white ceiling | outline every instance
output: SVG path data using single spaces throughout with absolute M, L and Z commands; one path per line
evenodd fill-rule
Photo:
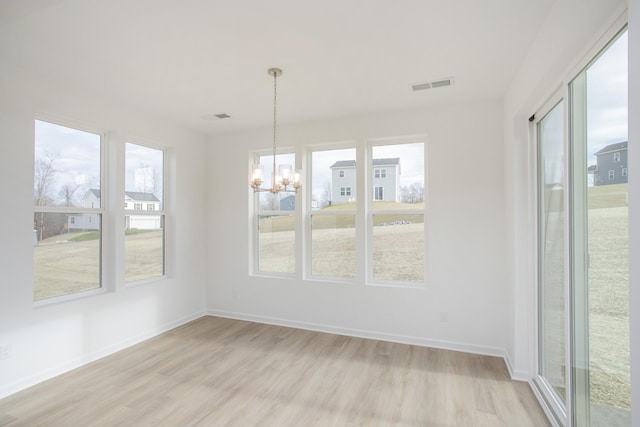
M 317 1 L 295 0 L 36 0 L 0 0 L 0 60 L 35 68 L 90 93 L 148 111 L 210 135 L 270 125 L 272 117 L 272 79 L 266 74 L 269 67 L 278 66 L 285 71 L 279 83 L 279 123 L 288 123 L 502 97 L 554 0 L 327 0 Z M 455 86 L 412 93 L 408 85 L 446 77 L 455 77 Z M 203 120 L 201 116 L 228 112 L 230 119 Z

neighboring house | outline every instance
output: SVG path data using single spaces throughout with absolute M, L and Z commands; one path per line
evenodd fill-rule
M 400 167 L 399 158 L 384 158 L 382 159 L 373 159 L 371 183 L 372 183 L 372 199 L 375 201 L 387 201 L 400 202 Z M 350 203 L 355 201 L 356 195 L 356 162 L 353 160 L 342 160 L 335 163 L 330 167 L 332 170 L 331 193 L 331 203 L 335 204 Z
M 628 183 L 628 141 L 608 145 L 595 153 L 596 159 L 595 169 L 593 170 L 594 184 L 596 186 L 625 183 Z
M 294 211 L 295 209 L 295 195 L 289 195 L 280 200 L 280 211 Z
M 160 200 L 152 193 L 137 192 L 125 191 L 125 197 L 124 206 L 125 210 L 152 211 L 160 211 Z M 100 229 L 99 214 L 80 214 L 78 215 L 69 215 L 68 220 L 68 231 L 88 231 Z M 133 214 L 125 216 L 125 229 L 161 229 L 161 215 L 138 215 Z M 85 195 L 82 200 L 82 208 L 100 208 L 100 203 L 101 193 L 99 189 L 90 189 Z

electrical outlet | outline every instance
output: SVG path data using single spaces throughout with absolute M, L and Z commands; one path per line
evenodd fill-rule
M 8 345 L 0 345 L 0 360 L 5 360 L 10 358 L 11 356 L 11 347 Z

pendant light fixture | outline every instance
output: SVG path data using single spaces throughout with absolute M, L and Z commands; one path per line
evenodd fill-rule
M 282 75 L 282 70 L 278 68 L 270 68 L 267 73 L 274 78 L 273 88 L 273 143 L 273 158 L 271 180 L 271 188 L 260 187 L 264 181 L 264 170 L 263 165 L 257 164 L 252 166 L 251 179 L 250 184 L 255 192 L 269 192 L 276 194 L 283 192 L 296 193 L 301 186 L 301 172 L 292 170 L 292 165 L 281 164 L 277 175 L 276 173 L 277 130 L 277 78 Z

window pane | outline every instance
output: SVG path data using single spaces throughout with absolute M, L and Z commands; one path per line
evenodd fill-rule
M 373 214 L 373 277 L 377 280 L 404 281 L 424 281 L 424 214 Z
M 95 134 L 42 121 L 35 120 L 34 169 L 34 206 L 56 206 L 100 208 L 100 136 Z M 94 192 L 95 199 L 90 201 L 85 198 L 92 198 L 90 191 Z
M 125 266 L 125 277 L 127 281 L 139 280 L 164 275 L 164 215 L 151 215 L 139 212 L 125 215 Z M 128 143 L 125 146 L 125 181 L 124 202 L 125 210 L 130 210 L 152 212 L 163 211 L 163 177 L 164 151 L 134 144 Z
M 295 219 L 293 215 L 279 215 L 275 216 L 258 216 L 258 268 L 260 272 L 281 273 L 295 273 Z
M 336 150 L 316 151 L 312 153 L 312 180 L 311 184 L 312 192 L 312 209 L 323 209 L 335 205 L 343 205 L 341 209 L 355 209 L 356 195 L 356 162 L 355 164 L 356 152 L 354 148 Z
M 566 342 L 565 309 L 565 210 L 564 202 L 565 190 L 564 165 L 566 161 L 564 154 L 563 103 L 560 103 L 538 123 L 538 154 L 539 180 L 538 184 L 539 260 L 539 373 L 555 392 L 561 402 L 566 403 L 566 365 L 565 350 Z
M 37 212 L 33 215 L 36 226 L 34 230 L 34 299 L 38 300 L 99 288 L 100 284 L 100 249 L 101 215 L 96 213 L 76 213 L 72 214 L 62 213 L 45 213 Z
M 158 215 L 153 215 L 141 216 L 136 220 L 134 215 L 125 216 L 125 225 L 129 225 L 132 220 L 138 221 L 139 228 L 126 228 L 125 233 L 125 277 L 127 281 L 139 280 L 164 275 L 164 231 L 162 225 L 162 216 Z M 144 224 L 140 223 L 144 220 Z
M 134 144 L 128 143 L 125 146 L 125 208 L 137 210 L 163 210 L 163 171 L 164 151 Z
M 371 187 L 369 191 L 374 202 L 372 206 L 374 210 L 402 208 L 406 206 L 419 209 L 424 207 L 425 194 L 424 181 L 425 172 L 424 157 L 424 143 L 411 143 L 407 144 L 401 144 L 377 146 L 372 147 Z
M 263 211 L 294 211 L 296 198 L 295 193 L 283 191 L 277 194 L 269 192 L 264 192 L 258 193 L 258 210 Z M 273 187 L 273 155 L 259 156 L 259 164 L 263 169 L 263 181 L 260 187 L 265 189 Z M 295 154 L 290 153 L 286 154 L 280 154 L 276 155 L 276 180 L 283 166 L 290 170 L 288 171 L 293 171 L 295 167 Z M 290 184 L 287 189 L 292 190 L 293 188 Z
M 355 215 L 312 215 L 312 275 L 339 277 L 355 277 L 355 241 L 356 237 L 355 228 Z

